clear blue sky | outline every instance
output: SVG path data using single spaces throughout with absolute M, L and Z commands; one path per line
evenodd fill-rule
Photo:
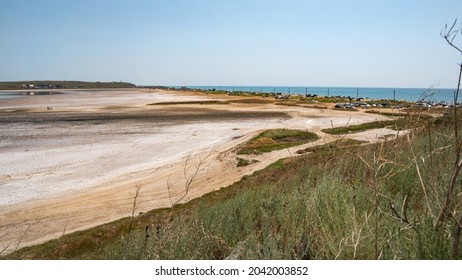
M 53 0 L 32 1 L 16 0 L 0 0 L 0 81 L 43 79 L 101 81 L 126 81 L 141 85 L 255 85 L 282 86 L 423 87 L 454 88 L 461 56 L 446 44 L 439 34 L 445 23 L 452 23 L 457 16 L 462 21 L 462 0 L 382 0 L 346 1 L 322 0 L 317 1 L 265 0 L 162 0 L 157 1 Z

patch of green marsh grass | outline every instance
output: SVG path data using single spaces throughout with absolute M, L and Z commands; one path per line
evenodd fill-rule
M 257 160 L 248 160 L 241 158 L 237 158 L 237 167 L 241 167 L 249 165 L 255 163 L 260 162 Z
M 341 127 L 337 127 L 325 129 L 322 129 L 323 132 L 335 135 L 339 135 L 343 134 L 354 133 L 368 130 L 370 129 L 383 128 L 387 127 L 392 126 L 397 122 L 394 121 L 375 121 L 373 122 L 365 123 L 357 125 L 353 125 Z
M 376 110 L 366 110 L 363 112 L 373 114 L 378 114 L 387 116 L 396 117 L 404 117 L 408 115 L 408 113 L 394 112 L 384 112 Z
M 229 104 L 230 103 L 226 101 L 212 100 L 202 100 L 200 101 L 178 101 L 164 102 L 150 103 L 146 105 L 148 106 L 173 105 L 211 105 L 221 104 L 221 105 L 225 104 Z
M 314 152 L 329 151 L 333 149 L 340 148 L 344 148 L 356 146 L 361 145 L 365 143 L 367 143 L 367 141 L 363 141 L 359 140 L 344 138 L 346 139 L 341 139 L 321 145 L 310 147 L 297 151 L 297 154 L 303 154 L 311 152 Z
M 389 128 L 395 130 L 402 130 L 425 126 L 426 124 L 432 117 L 428 115 L 420 114 L 415 114 L 413 115 L 409 114 L 404 117 L 393 120 L 379 121 L 370 122 L 356 125 L 351 125 L 347 126 L 330 128 L 326 129 L 322 129 L 323 132 L 335 135 L 339 135 L 360 132 L 372 129 L 381 128 Z
M 319 138 L 316 134 L 311 132 L 298 130 L 280 129 L 271 129 L 273 130 L 268 130 L 261 133 L 252 139 L 238 150 L 236 154 L 259 154 L 276 150 L 284 149 L 289 147 L 296 146 L 312 141 L 319 139 Z

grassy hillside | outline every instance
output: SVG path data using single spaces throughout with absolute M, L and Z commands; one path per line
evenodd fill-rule
M 456 220 L 461 214 L 461 196 L 448 205 L 449 209 L 439 225 L 435 226 L 438 215 L 443 206 L 455 160 L 453 123 L 450 116 L 428 119 L 409 136 L 373 145 L 359 146 L 329 144 L 329 148 L 314 149 L 311 153 L 298 157 L 281 160 L 250 176 L 246 176 L 233 185 L 170 209 L 158 209 L 131 219 L 127 218 L 86 231 L 74 233 L 38 246 L 22 249 L 7 257 L 14 259 L 34 258 L 43 259 L 285 259 L 445 259 L 449 258 L 457 227 Z M 457 250 L 461 259 L 462 247 L 459 243 Z
M 0 90 L 16 90 L 21 89 L 21 84 L 32 85 L 30 84 L 39 85 L 37 84 L 46 85 L 58 85 L 73 89 L 78 88 L 131 88 L 136 86 L 130 83 L 122 82 L 94 82 L 72 81 L 61 81 L 45 80 L 43 81 L 22 81 L 4 82 L 0 82 Z

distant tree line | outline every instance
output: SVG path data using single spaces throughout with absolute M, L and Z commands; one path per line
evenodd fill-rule
M 84 88 L 132 88 L 137 86 L 133 84 L 125 82 L 95 82 L 73 81 L 59 81 L 47 80 L 45 81 L 20 81 L 4 82 L 0 82 L 0 89 L 4 90 L 34 89 L 67 88 L 69 89 Z

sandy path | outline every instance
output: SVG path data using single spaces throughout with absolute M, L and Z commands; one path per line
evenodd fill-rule
M 190 192 L 183 202 L 234 183 L 243 176 L 265 167 L 280 158 L 295 155 L 297 149 L 328 142 L 337 138 L 319 132 L 321 128 L 372 121 L 386 118 L 379 115 L 340 111 L 279 106 L 268 104 L 165 105 L 149 106 L 145 104 L 158 102 L 221 99 L 234 98 L 225 96 L 204 96 L 142 90 L 123 90 L 43 96 L 0 102 L 0 150 L 2 154 L 0 161 L 0 251 L 8 246 L 5 252 L 13 251 L 24 233 L 20 248 L 61 236 L 65 228 L 67 233 L 101 224 L 130 215 L 136 187 L 140 187 L 136 213 L 162 207 L 168 207 L 181 196 L 185 182 L 184 169 L 188 170 L 186 177 L 190 177 L 196 167 L 200 164 L 201 170 L 195 178 Z M 237 168 L 235 149 L 260 131 L 268 128 L 288 128 L 305 129 L 319 133 L 322 138 L 315 142 L 287 150 L 277 151 L 259 156 L 257 163 Z M 355 134 L 357 138 L 373 140 L 390 132 L 377 130 L 361 134 Z M 46 113 L 46 106 L 53 106 L 54 110 Z M 169 194 L 167 185 L 172 186 Z

